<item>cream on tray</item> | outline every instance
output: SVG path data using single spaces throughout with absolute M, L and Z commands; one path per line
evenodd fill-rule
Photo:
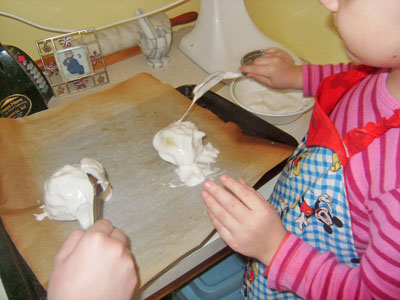
M 179 167 L 175 170 L 181 181 L 188 186 L 194 186 L 200 183 L 209 175 L 214 173 L 219 170 L 209 166 L 216 161 L 219 151 L 209 143 L 203 147 L 202 139 L 206 134 L 198 130 L 196 126 L 191 122 L 182 122 L 186 117 L 197 100 L 205 94 L 209 90 L 224 79 L 233 79 L 242 76 L 241 73 L 227 72 L 216 72 L 209 75 L 200 83 L 195 86 L 192 92 L 194 97 L 191 104 L 187 110 L 178 121 L 159 131 L 153 138 L 153 145 L 158 152 L 160 157 L 168 162 L 176 165 Z
M 205 135 L 205 133 L 198 130 L 196 126 L 191 122 L 186 121 L 184 122 L 176 122 L 157 132 L 153 139 L 153 145 L 162 159 L 179 167 L 175 171 L 183 183 L 188 186 L 194 186 L 200 183 L 209 175 L 219 170 L 211 167 L 211 163 L 215 162 L 218 155 L 220 152 L 209 143 L 204 146 L 202 140 Z
M 81 227 L 85 229 L 93 224 L 93 203 L 95 190 L 89 179 L 87 174 L 91 174 L 97 179 L 103 190 L 106 193 L 104 199 L 106 201 L 110 199 L 112 193 L 110 184 L 107 180 L 105 171 L 102 165 L 94 159 L 84 158 L 80 162 L 80 164 L 68 165 L 63 166 L 48 178 L 44 184 L 44 205 L 41 206 L 43 213 L 39 214 L 35 214 L 37 220 L 40 221 L 46 217 L 60 221 L 73 221 L 78 220 Z

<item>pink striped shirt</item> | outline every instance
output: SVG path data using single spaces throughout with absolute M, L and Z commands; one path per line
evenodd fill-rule
M 307 299 L 400 299 L 400 128 L 393 128 L 375 140 L 363 151 L 351 157 L 345 170 L 345 175 L 355 244 L 361 260 L 360 265 L 354 268 L 339 263 L 332 253 L 320 252 L 293 234 L 286 238 L 268 269 L 268 286 L 280 290 L 290 290 Z M 400 106 L 400 102 L 391 95 L 386 86 L 388 70 L 382 69 L 371 74 L 349 91 L 331 113 L 330 117 L 341 135 L 356 127 L 360 128 L 370 121 L 376 123 L 383 117 L 389 118 Z M 353 64 L 340 64 L 320 66 L 308 65 L 303 66 L 304 92 L 306 96 L 315 95 L 316 90 L 322 79 L 334 73 L 354 68 Z

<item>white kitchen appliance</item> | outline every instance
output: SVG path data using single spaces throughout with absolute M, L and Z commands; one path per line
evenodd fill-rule
M 217 71 L 230 71 L 235 72 L 240 65 L 240 61 L 243 56 L 250 51 L 272 47 L 276 47 L 287 50 L 293 57 L 297 63 L 301 63 L 300 58 L 286 47 L 264 35 L 255 25 L 248 14 L 244 0 L 201 0 L 198 18 L 193 30 L 183 37 L 178 47 L 191 59 L 202 68 L 209 73 Z

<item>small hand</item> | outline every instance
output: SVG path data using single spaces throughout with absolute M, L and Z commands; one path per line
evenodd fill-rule
M 228 190 L 209 180 L 203 183 L 203 189 L 201 196 L 207 207 L 208 214 L 215 227 L 225 242 L 234 250 L 244 255 L 256 258 L 268 266 L 286 234 L 286 231 L 276 210 L 257 192 L 243 180 L 238 181 L 227 175 L 222 175 L 219 180 Z
M 123 231 L 113 226 L 108 220 L 103 219 L 98 221 L 86 231 L 78 230 L 74 231 L 70 234 L 57 254 L 54 263 L 53 269 L 49 283 L 48 292 L 48 300 L 54 300 L 73 299 L 77 300 L 84 299 L 131 299 L 133 292 L 138 280 L 135 268 L 133 257 L 130 251 L 127 247 L 127 237 Z
M 279 89 L 303 89 L 302 67 L 295 64 L 293 58 L 286 52 L 280 49 L 274 48 L 270 48 L 264 52 L 265 54 L 255 59 L 252 65 L 245 65 L 240 67 L 240 71 L 245 74 L 249 78 L 253 78 L 259 82 L 269 87 Z

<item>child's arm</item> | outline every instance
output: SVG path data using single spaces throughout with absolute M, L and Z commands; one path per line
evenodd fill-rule
M 357 67 L 357 65 L 353 63 L 340 63 L 335 65 L 331 64 L 323 65 L 318 65 L 306 64 L 302 66 L 303 78 L 303 92 L 305 97 L 315 96 L 318 87 L 323 80 L 324 79 L 329 76 L 337 73 L 349 71 Z
M 398 299 L 400 294 L 399 276 L 400 272 L 400 221 L 397 214 L 400 210 L 399 189 L 382 194 L 368 203 L 370 213 L 368 217 L 371 221 L 369 225 L 369 244 L 364 251 L 359 266 L 353 267 L 340 263 L 334 254 L 329 252 L 320 252 L 293 234 L 284 242 L 269 268 L 268 279 L 268 287 L 279 290 L 292 290 L 305 299 L 326 299 L 327 290 L 331 299 Z
M 275 48 L 271 48 L 266 51 L 264 55 L 256 59 L 252 65 L 245 65 L 240 67 L 240 69 L 248 78 L 252 78 L 269 87 L 279 89 L 302 89 L 306 97 L 314 96 L 319 85 L 324 78 L 336 73 L 348 71 L 357 67 L 357 65 L 353 63 L 342 63 L 335 65 L 330 64 L 324 65 L 311 65 L 313 64 L 296 65 L 291 56 L 286 52 L 280 49 Z
M 287 233 L 276 210 L 258 193 L 253 188 L 246 184 L 243 180 L 237 181 L 226 175 L 221 175 L 220 181 L 231 193 L 222 187 L 209 180 L 205 181 L 203 185 L 204 190 L 201 195 L 207 207 L 207 211 L 211 220 L 221 236 L 228 245 L 234 250 L 244 255 L 256 258 L 264 264 L 268 266 L 286 234 Z
M 225 242 L 234 250 L 244 255 L 256 258 L 268 267 L 268 287 L 282 291 L 291 291 L 306 299 L 325 299 L 327 294 L 333 299 L 391 299 L 400 294 L 400 287 L 398 279 L 400 272 L 400 250 L 395 245 L 400 245 L 400 221 L 396 218 L 388 218 L 382 213 L 382 209 L 372 208 L 372 231 L 371 242 L 361 260 L 361 265 L 353 268 L 339 262 L 334 254 L 329 252 L 321 252 L 293 234 L 287 234 L 276 211 L 253 189 L 242 180 L 237 181 L 226 175 L 222 175 L 220 181 L 228 190 L 211 181 L 206 181 L 203 185 L 202 197 L 207 207 L 207 211 L 214 225 Z M 381 202 L 395 212 L 400 210 L 400 201 L 396 198 L 400 191 L 383 194 L 384 198 Z M 373 251 L 381 251 L 394 263 L 388 264 Z
M 296 65 L 292 57 L 285 51 L 275 48 L 271 48 L 266 50 L 264 55 L 256 59 L 252 65 L 245 65 L 240 67 L 240 71 L 245 74 L 249 78 L 253 78 L 259 82 L 269 87 L 279 89 L 303 89 L 303 85 L 302 66 Z

